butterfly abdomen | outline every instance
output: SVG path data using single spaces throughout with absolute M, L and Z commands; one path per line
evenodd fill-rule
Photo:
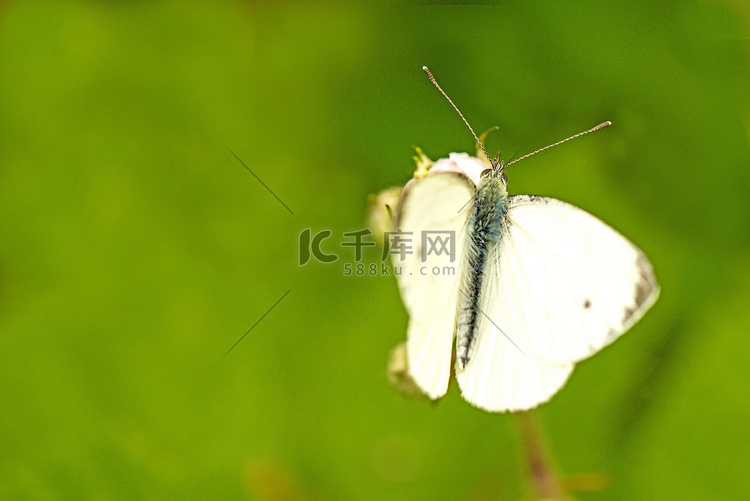
M 480 295 L 484 278 L 484 272 L 489 250 L 501 241 L 503 234 L 503 219 L 507 210 L 508 198 L 505 188 L 501 180 L 492 176 L 486 176 L 480 180 L 468 221 L 464 267 L 461 281 L 457 316 L 456 337 L 456 355 L 459 368 L 463 369 L 469 360 L 481 313 L 479 309 Z

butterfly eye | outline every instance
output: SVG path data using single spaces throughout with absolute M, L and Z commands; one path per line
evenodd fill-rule
M 484 178 L 492 174 L 492 169 L 488 169 L 490 168 L 483 170 L 480 175 L 480 178 Z
M 503 172 L 501 176 L 501 180 L 503 184 L 503 185 L 507 185 L 508 179 L 507 175 Z

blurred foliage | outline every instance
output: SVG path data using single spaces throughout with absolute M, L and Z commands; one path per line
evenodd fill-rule
M 746 1 L 711 0 L 699 2 L 510 3 L 455 6 L 256 2 L 2 2 L 0 10 L 0 499 L 517 499 L 527 490 L 515 417 L 483 413 L 461 400 L 454 386 L 438 405 L 407 400 L 389 387 L 384 370 L 389 350 L 404 338 L 407 318 L 393 277 L 344 277 L 344 264 L 354 260 L 342 234 L 364 228 L 368 195 L 405 182 L 413 171 L 413 144 L 433 158 L 474 148 L 469 133 L 419 69 L 426 63 L 478 131 L 497 125 L 487 144 L 508 159 L 610 119 L 614 126 L 512 166 L 509 191 L 553 196 L 581 206 L 625 233 L 651 256 L 663 293 L 654 309 L 623 339 L 577 368 L 566 388 L 538 412 L 560 471 L 606 476 L 607 488 L 578 494 L 581 499 L 750 499 L 750 400 L 745 385 L 750 353 L 750 15 Z M 299 232 L 333 230 L 323 249 L 341 256 L 336 263 L 297 265 Z M 289 207 L 291 214 L 226 149 L 230 148 Z M 288 291 L 292 290 L 226 357 L 221 356 Z M 365 249 L 365 263 L 380 263 L 380 249 Z

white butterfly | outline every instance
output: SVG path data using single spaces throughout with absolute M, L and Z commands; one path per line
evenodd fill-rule
M 408 375 L 431 400 L 442 397 L 447 392 L 455 342 L 455 376 L 465 400 L 487 411 L 512 411 L 532 408 L 550 399 L 566 383 L 575 363 L 596 353 L 630 328 L 658 298 L 659 290 L 650 262 L 640 250 L 613 229 L 585 211 L 555 199 L 527 195 L 507 196 L 503 162 L 481 159 L 453 152 L 448 159 L 441 159 L 405 186 L 395 216 L 396 228 L 412 237 L 412 252 L 393 256 L 402 297 L 410 317 L 406 345 Z

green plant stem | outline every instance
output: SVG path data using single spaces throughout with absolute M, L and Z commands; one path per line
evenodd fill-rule
M 516 413 L 521 432 L 522 440 L 525 452 L 529 477 L 536 499 L 553 500 L 560 500 L 567 499 L 562 483 L 551 460 L 540 425 L 533 411 Z

